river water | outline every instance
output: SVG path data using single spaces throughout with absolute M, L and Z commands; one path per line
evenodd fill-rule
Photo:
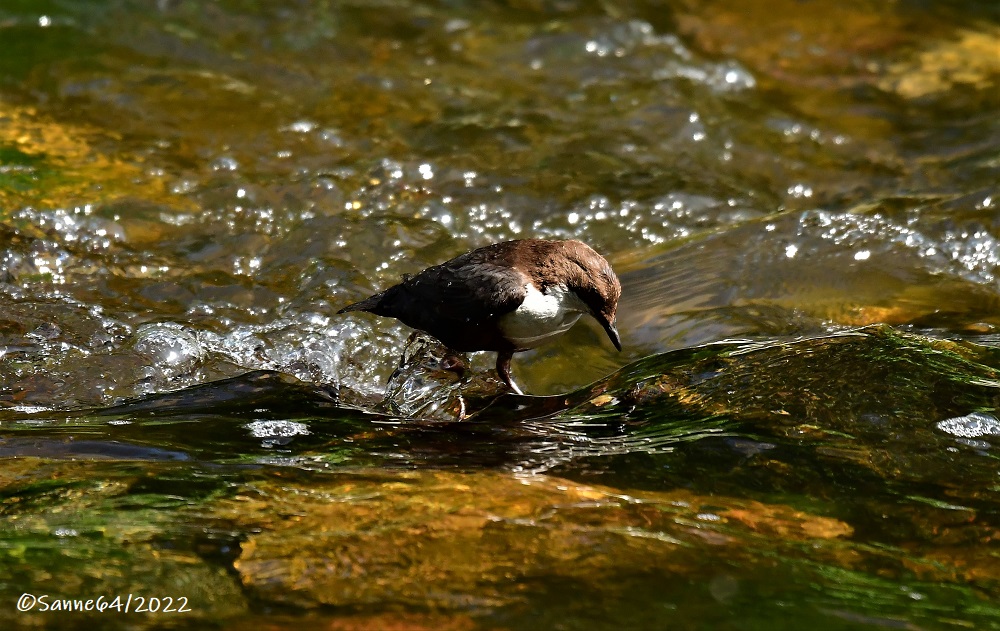
M 758 1 L 605 2 L 528 0 L 483 3 L 356 0 L 352 2 L 117 0 L 0 2 L 0 512 L 0 621 L 29 628 L 294 628 L 366 629 L 989 628 L 1000 626 L 1000 513 L 997 442 L 1000 425 L 1000 15 L 996 2 Z M 411 331 L 397 321 L 336 310 L 421 269 L 488 243 L 523 237 L 580 238 L 607 256 L 622 279 L 619 354 L 596 323 L 582 321 L 558 342 L 515 357 L 513 373 L 529 397 L 498 396 L 490 353 L 472 355 L 463 378 L 441 369 L 438 349 L 399 368 Z M 22 593 L 54 600 L 138 595 L 162 611 L 16 611 Z M 191 611 L 165 612 L 167 599 L 185 599 Z

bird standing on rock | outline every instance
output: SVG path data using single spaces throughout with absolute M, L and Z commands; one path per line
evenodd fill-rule
M 534 348 L 563 334 L 585 314 L 589 314 L 600 323 L 617 349 L 622 348 L 616 325 L 616 311 L 621 292 L 619 280 L 607 260 L 587 245 L 575 240 L 524 239 L 499 243 L 474 250 L 412 276 L 404 276 L 402 282 L 359 302 L 347 306 L 337 312 L 364 311 L 397 319 L 411 327 L 428 333 L 456 352 L 493 351 L 498 353 L 496 367 L 500 379 L 515 392 L 522 394 L 509 375 L 513 353 Z

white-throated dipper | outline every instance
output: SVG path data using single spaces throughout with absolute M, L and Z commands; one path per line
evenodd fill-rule
M 359 302 L 347 306 L 337 312 L 364 311 L 397 319 L 411 327 L 428 333 L 456 352 L 493 351 L 498 352 L 496 368 L 501 380 L 515 392 L 522 393 L 510 378 L 510 365 L 513 353 L 534 348 L 563 334 L 584 314 L 590 314 L 600 323 L 617 349 L 622 350 L 616 324 L 616 311 L 621 292 L 619 280 L 607 260 L 586 244 L 575 240 L 524 239 L 499 243 L 474 250 L 412 276 L 404 275 L 402 282 Z

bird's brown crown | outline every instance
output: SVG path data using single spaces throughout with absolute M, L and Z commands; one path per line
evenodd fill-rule
M 576 240 L 556 241 L 528 239 L 515 242 L 507 258 L 509 264 L 525 274 L 540 291 L 552 285 L 563 284 L 576 293 L 598 319 L 611 323 L 615 321 L 618 300 L 621 295 L 620 282 L 607 260 L 586 244 Z

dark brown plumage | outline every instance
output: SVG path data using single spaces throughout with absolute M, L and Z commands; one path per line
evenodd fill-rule
M 586 244 L 575 240 L 561 241 L 525 239 L 486 246 L 424 270 L 373 296 L 345 307 L 337 312 L 364 311 L 398 319 L 407 325 L 430 334 L 452 349 L 463 352 L 484 350 L 498 352 L 497 370 L 503 382 L 519 393 L 509 375 L 512 353 L 529 349 L 563 333 L 583 314 L 590 314 L 600 323 L 617 349 L 622 350 L 615 324 L 617 304 L 621 293 L 620 284 L 609 263 Z

